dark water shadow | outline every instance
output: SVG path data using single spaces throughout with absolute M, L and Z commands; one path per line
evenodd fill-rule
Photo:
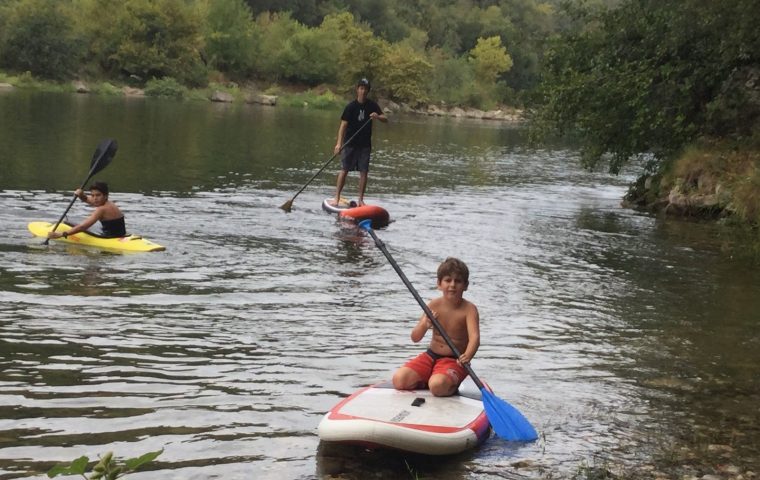
M 317 474 L 318 478 L 364 479 L 369 478 L 387 479 L 410 478 L 424 478 L 447 479 L 463 478 L 468 472 L 466 465 L 473 457 L 473 452 L 466 452 L 458 455 L 442 456 L 436 456 L 417 454 L 387 449 L 371 449 L 359 446 L 330 442 L 320 442 L 316 456 Z

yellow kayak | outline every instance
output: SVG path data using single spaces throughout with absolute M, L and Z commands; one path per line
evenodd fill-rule
M 53 240 L 71 244 L 91 246 L 104 249 L 131 252 L 141 252 L 164 251 L 165 247 L 152 242 L 137 235 L 130 235 L 123 237 L 109 238 L 105 238 L 86 232 L 80 232 L 65 238 L 58 238 Z M 54 224 L 47 222 L 32 222 L 27 225 L 29 230 L 34 236 L 47 238 L 48 232 L 52 231 Z M 62 222 L 58 227 L 56 231 L 61 232 L 71 230 L 72 226 Z

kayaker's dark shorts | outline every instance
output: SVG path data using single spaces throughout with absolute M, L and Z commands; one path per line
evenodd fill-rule
M 467 372 L 465 368 L 457 362 L 457 359 L 452 357 L 444 357 L 433 354 L 433 357 L 429 352 L 424 352 L 402 365 L 413 370 L 420 376 L 421 381 L 427 383 L 431 376 L 437 374 L 442 374 L 448 376 L 457 387 L 467 377 Z M 437 359 L 433 358 L 436 355 Z
M 342 169 L 346 171 L 353 171 L 368 172 L 369 166 L 371 147 L 362 147 L 354 148 L 350 146 L 346 146 L 342 152 Z

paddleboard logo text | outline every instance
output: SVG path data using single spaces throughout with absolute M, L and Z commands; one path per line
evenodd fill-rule
M 391 418 L 390 422 L 392 422 L 396 423 L 400 422 L 407 417 L 410 413 L 410 412 L 406 410 L 402 410 L 402 411 L 392 418 Z

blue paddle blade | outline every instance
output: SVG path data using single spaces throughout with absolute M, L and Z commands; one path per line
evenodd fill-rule
M 513 441 L 522 441 L 526 442 L 536 440 L 538 436 L 536 431 L 526 418 L 514 407 L 496 396 L 485 388 L 481 388 L 482 399 L 488 419 L 496 434 L 503 439 Z
M 370 231 L 372 227 L 372 224 L 371 219 L 366 219 L 358 223 L 359 226 L 366 231 Z

